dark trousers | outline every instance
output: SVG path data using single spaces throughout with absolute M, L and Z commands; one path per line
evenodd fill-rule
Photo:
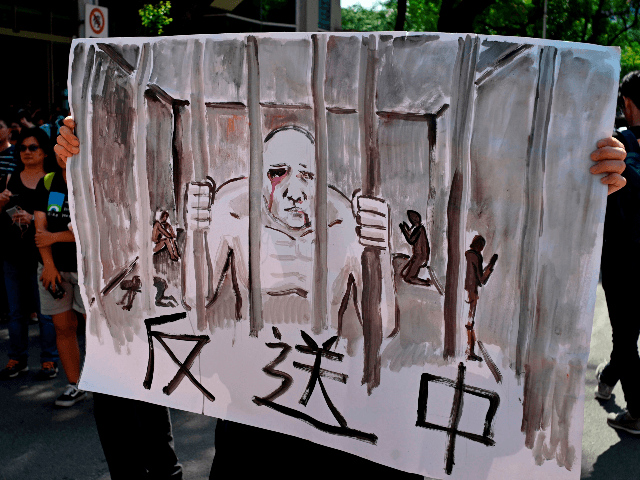
M 103 451 L 113 480 L 126 479 L 182 480 L 182 469 L 175 452 L 169 408 L 144 402 L 116 397 L 94 392 L 94 415 Z
M 305 480 L 350 479 L 364 478 L 392 480 L 421 480 L 422 476 L 411 474 L 378 464 L 345 452 L 316 444 L 299 438 L 233 422 L 218 419 L 215 434 L 215 453 L 210 474 L 210 480 L 233 478 L 241 479 L 274 477 L 283 480 L 301 479 Z
M 5 260 L 3 266 L 4 276 L 9 308 L 9 319 L 8 326 L 10 342 L 8 355 L 11 360 L 26 361 L 28 357 L 29 325 L 30 314 L 35 311 L 38 316 L 40 332 L 41 362 L 59 361 L 59 357 L 56 342 L 56 332 L 51 316 L 40 314 L 40 302 L 37 280 L 37 262 L 22 262 L 15 264 L 11 261 Z
M 614 386 L 620 380 L 630 415 L 635 418 L 640 418 L 640 359 L 637 345 L 640 333 L 640 311 L 637 300 L 640 295 L 640 259 L 639 249 L 637 245 L 606 242 L 603 248 L 601 268 L 602 272 L 602 285 L 605 293 L 612 330 L 613 347 L 608 365 L 602 372 L 600 380 L 610 386 Z

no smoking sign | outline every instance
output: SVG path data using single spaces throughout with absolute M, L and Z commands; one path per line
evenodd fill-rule
M 100 7 L 86 3 L 85 8 L 85 33 L 87 37 L 108 37 L 108 8 Z

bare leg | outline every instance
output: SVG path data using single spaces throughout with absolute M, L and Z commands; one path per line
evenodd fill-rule
M 424 262 L 419 260 L 414 257 L 411 258 L 404 267 L 401 272 L 401 275 L 406 282 L 412 284 L 420 286 L 430 286 L 431 282 L 429 279 L 425 280 L 418 277 L 419 272 Z
M 157 253 L 167 246 L 166 244 L 166 240 L 168 239 L 163 239 L 159 241 L 158 241 L 153 248 L 153 253 Z
M 174 239 L 167 239 L 166 242 L 167 247 L 170 254 L 170 258 L 174 261 L 178 261 L 179 257 L 175 241 Z
M 128 297 L 128 299 L 127 304 L 122 307 L 125 310 L 130 311 L 132 307 L 133 301 L 137 292 L 134 288 L 127 293 Z
M 477 294 L 473 295 L 469 292 L 469 301 L 470 305 L 469 310 L 469 319 L 466 325 L 468 341 L 468 344 L 466 352 L 467 356 L 467 360 L 482 361 L 482 357 L 475 354 L 476 335 L 474 329 L 475 323 L 474 319 L 475 315 L 478 298 Z
M 69 383 L 77 384 L 80 373 L 80 353 L 77 338 L 77 331 L 78 323 L 76 313 L 72 310 L 59 314 L 53 315 L 53 322 L 55 327 L 57 339 L 57 345 L 61 362 L 67 376 Z
M 127 301 L 128 300 L 126 300 L 129 294 L 129 291 L 126 291 L 121 300 L 115 303 L 118 305 L 125 305 Z

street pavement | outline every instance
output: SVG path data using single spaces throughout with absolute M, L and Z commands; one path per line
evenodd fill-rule
M 93 401 L 89 399 L 69 409 L 56 409 L 52 403 L 67 383 L 62 369 L 57 379 L 43 382 L 34 381 L 33 377 L 39 368 L 38 326 L 30 326 L 30 371 L 28 375 L 0 383 L 0 480 L 109 480 L 110 478 L 93 419 Z M 640 478 L 640 439 L 610 428 L 606 423 L 607 413 L 621 411 L 625 404 L 620 385 L 616 386 L 613 397 L 610 401 L 602 403 L 594 399 L 593 390 L 596 386 L 595 369 L 599 363 L 607 359 L 611 348 L 611 333 L 603 290 L 599 284 L 586 383 L 585 414 L 581 471 L 581 479 L 595 480 Z M 184 469 L 186 480 L 207 480 L 214 452 L 215 419 L 178 410 L 172 410 L 176 450 Z M 6 325 L 0 325 L 0 360 L 4 366 L 9 341 Z

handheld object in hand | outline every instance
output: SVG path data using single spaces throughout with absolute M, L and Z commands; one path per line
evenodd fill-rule
M 52 282 L 47 289 L 54 299 L 59 300 L 57 299 L 61 299 L 64 297 L 66 292 L 64 290 L 58 281 L 56 279 L 55 286 L 55 290 L 51 289 L 53 284 Z

